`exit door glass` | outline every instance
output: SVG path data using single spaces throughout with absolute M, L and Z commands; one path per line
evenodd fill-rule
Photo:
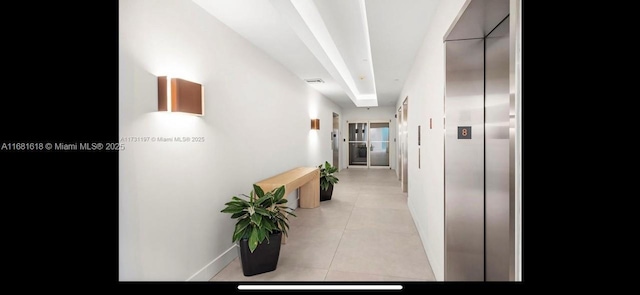
M 370 157 L 370 166 L 389 166 L 389 123 L 370 123 L 370 133 L 369 137 L 370 145 L 369 149 Z
M 368 133 L 367 123 L 349 123 L 349 165 L 354 166 L 367 166 L 367 158 L 368 154 L 367 147 L 367 139 Z

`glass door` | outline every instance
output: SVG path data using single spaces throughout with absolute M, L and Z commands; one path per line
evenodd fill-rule
M 370 166 L 372 167 L 389 168 L 389 122 L 370 122 L 369 149 Z
M 349 144 L 349 163 L 348 161 L 350 167 L 368 167 L 368 154 L 367 147 L 368 123 L 364 122 L 357 122 L 348 124 Z
M 349 167 L 378 168 L 389 168 L 389 152 L 390 148 L 389 137 L 389 122 L 379 122 L 348 122 L 349 146 L 348 154 L 349 152 L 348 163 Z

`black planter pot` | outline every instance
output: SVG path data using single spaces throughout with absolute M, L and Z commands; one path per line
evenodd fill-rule
M 272 233 L 269 237 L 269 244 L 266 239 L 260 244 L 259 244 L 253 253 L 251 253 L 248 244 L 248 239 L 242 239 L 239 241 L 240 255 L 243 272 L 244 276 L 251 276 L 275 270 L 278 262 L 281 245 L 282 232 Z
M 333 188 L 333 184 L 329 183 L 329 185 L 328 190 L 322 190 L 324 189 L 320 188 L 320 201 L 324 201 L 331 200 L 332 196 Z

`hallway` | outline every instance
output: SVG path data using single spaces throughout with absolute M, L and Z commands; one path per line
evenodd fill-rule
M 286 244 L 282 245 L 278 265 L 275 271 L 248 277 L 243 275 L 239 259 L 235 259 L 210 280 L 215 281 L 436 281 L 407 205 L 407 194 L 402 192 L 394 170 L 380 169 L 344 169 L 335 175 L 341 180 L 335 185 L 332 200 L 321 202 L 320 207 L 313 209 L 296 209 L 297 217 L 290 217 L 290 233 Z

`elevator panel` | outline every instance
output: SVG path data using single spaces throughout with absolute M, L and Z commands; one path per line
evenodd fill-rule
M 510 180 L 509 176 L 510 146 L 509 122 L 510 108 L 509 81 L 509 19 L 507 18 L 485 38 L 485 178 L 485 254 L 486 258 L 485 275 L 486 281 L 509 281 L 509 206 L 510 202 L 509 198 Z
M 402 109 L 402 136 L 401 140 L 402 144 L 402 159 L 403 163 L 402 168 L 402 182 L 401 186 L 402 188 L 402 192 L 408 192 L 408 98 L 407 96 L 403 102 Z
M 450 41 L 445 44 L 446 54 L 445 147 L 445 280 L 450 281 L 484 281 L 484 127 L 484 42 L 481 38 L 472 40 Z M 472 131 L 470 137 L 457 138 L 459 127 L 466 127 Z

